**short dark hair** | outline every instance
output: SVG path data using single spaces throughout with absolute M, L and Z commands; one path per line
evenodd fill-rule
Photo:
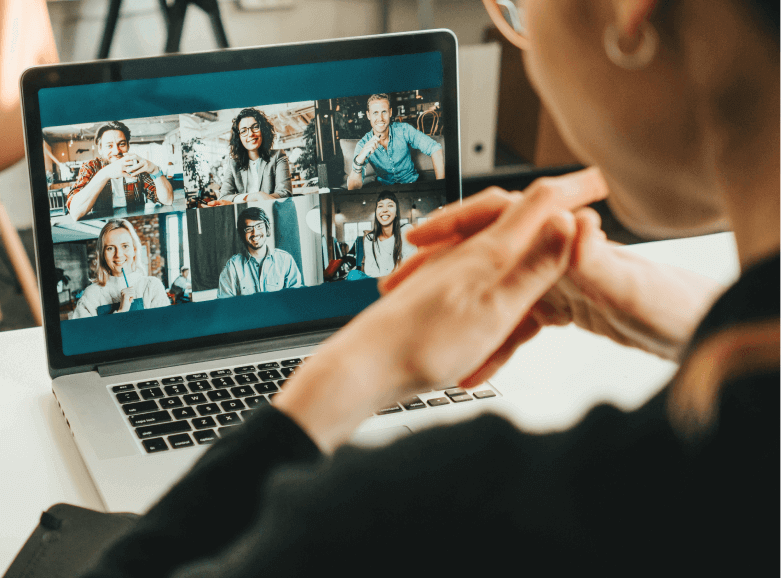
M 379 94 L 374 94 L 370 96 L 367 100 L 367 110 L 369 109 L 369 105 L 374 101 L 385 100 L 388 102 L 389 108 L 391 105 L 391 101 L 389 95 L 384 93 L 377 93 Z
M 101 139 L 104 133 L 109 130 L 116 130 L 121 131 L 124 135 L 126 140 L 129 142 L 131 137 L 131 133 L 129 128 L 125 124 L 120 121 L 109 121 L 103 125 L 97 130 L 94 141 L 96 146 L 99 148 Z
M 248 207 L 239 214 L 237 221 L 237 231 L 239 236 L 243 241 L 244 237 L 244 229 L 247 220 L 254 221 L 262 221 L 265 225 L 266 235 L 270 235 L 270 221 L 263 209 L 256 207 Z
M 263 112 L 254 108 L 245 108 L 233 119 L 231 128 L 230 147 L 230 157 L 235 160 L 241 169 L 246 169 L 249 164 L 249 155 L 241 140 L 239 132 L 239 124 L 242 119 L 252 117 L 258 122 L 260 129 L 262 140 L 259 150 L 260 157 L 267 161 L 270 159 L 270 152 L 276 133 L 276 131 L 273 125 Z
M 183 267 L 180 269 L 180 273 L 182 274 L 186 271 L 189 271 L 189 267 Z

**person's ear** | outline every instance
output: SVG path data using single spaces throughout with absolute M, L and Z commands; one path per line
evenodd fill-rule
M 639 37 L 641 28 L 649 19 L 659 0 L 611 0 L 614 10 L 614 24 L 618 30 L 621 40 L 630 44 Z

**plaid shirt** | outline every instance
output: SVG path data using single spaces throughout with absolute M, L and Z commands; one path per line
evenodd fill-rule
M 70 203 L 74 195 L 80 191 L 88 184 L 98 171 L 109 163 L 99 158 L 95 158 L 82 164 L 78 175 L 76 184 L 71 190 L 67 197 L 66 204 L 70 210 Z M 155 203 L 159 203 L 155 185 L 151 177 L 148 173 L 141 173 L 138 177 L 138 183 L 129 183 L 123 179 L 123 184 L 127 200 L 133 200 L 135 197 L 137 185 L 143 189 L 146 199 Z

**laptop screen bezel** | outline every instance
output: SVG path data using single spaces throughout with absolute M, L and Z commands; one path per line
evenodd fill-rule
M 33 198 L 35 244 L 49 369 L 52 377 L 96 368 L 96 366 L 149 358 L 161 354 L 161 343 L 66 356 L 63 350 L 52 235 L 43 149 L 43 137 L 37 91 L 42 89 L 121 81 L 171 77 L 216 72 L 234 71 L 348 60 L 358 57 L 379 57 L 432 52 L 440 52 L 442 59 L 442 107 L 453 121 L 445 124 L 442 131 L 445 142 L 445 186 L 447 203 L 461 200 L 460 146 L 458 103 L 457 40 L 449 29 L 324 41 L 119 60 L 109 60 L 36 67 L 26 70 L 20 81 L 26 147 Z M 262 340 L 336 330 L 346 324 L 352 315 L 300 323 L 219 334 L 220 347 L 226 349 L 233 345 Z M 215 343 L 214 335 L 164 342 L 163 354 L 207 349 Z

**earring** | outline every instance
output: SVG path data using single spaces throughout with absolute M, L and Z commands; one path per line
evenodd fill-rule
M 606 53 L 611 62 L 623 69 L 630 70 L 637 70 L 645 67 L 652 61 L 657 51 L 659 39 L 657 31 L 650 23 L 644 22 L 640 29 L 641 38 L 637 49 L 632 53 L 625 53 L 619 45 L 620 35 L 619 31 L 615 24 L 610 23 L 605 30 L 603 40 Z

